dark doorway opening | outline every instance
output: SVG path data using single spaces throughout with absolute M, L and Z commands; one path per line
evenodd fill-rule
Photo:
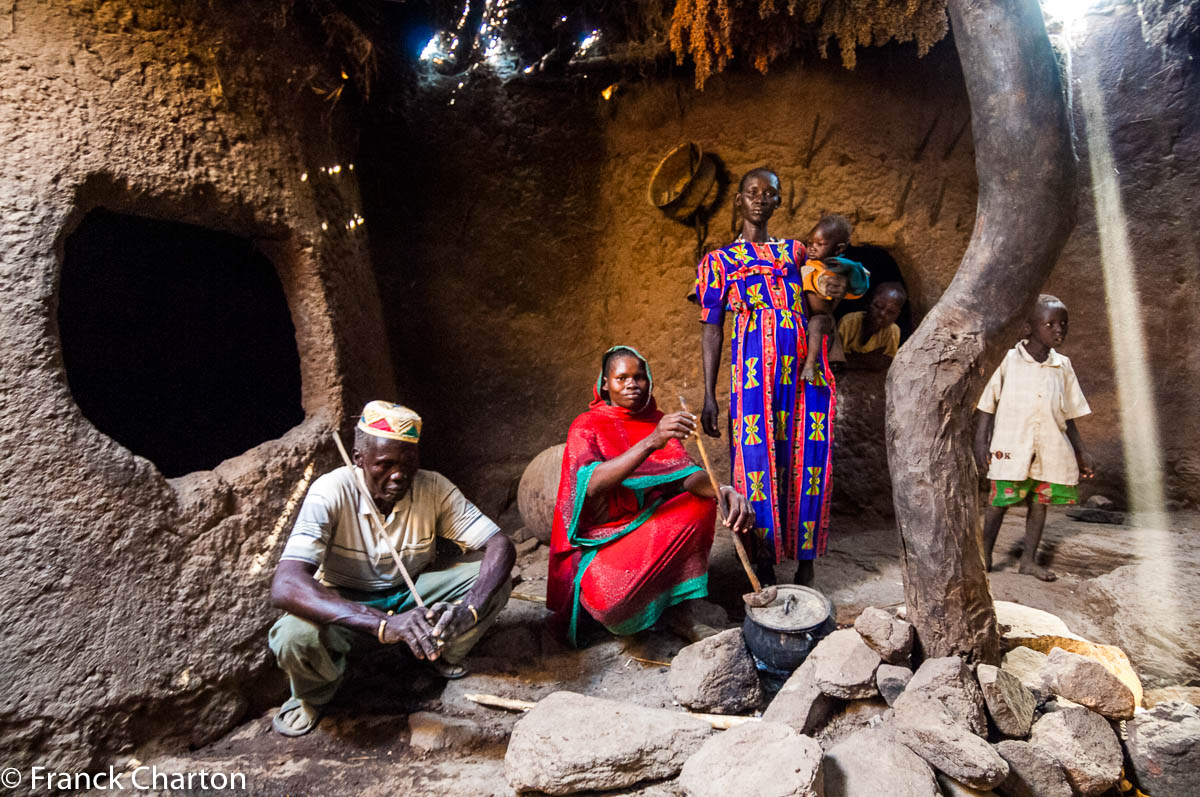
M 303 420 L 299 360 L 289 308 L 273 265 L 246 239 L 184 223 L 154 220 L 96 208 L 66 240 L 58 310 L 58 322 L 69 388 L 83 413 L 97 428 L 134 452 L 154 462 L 167 478 L 209 468 L 262 442 L 276 438 Z
M 886 249 L 871 243 L 847 247 L 844 256 L 861 263 L 870 271 L 870 285 L 872 289 L 885 282 L 898 282 L 908 290 L 899 265 Z M 872 296 L 868 293 L 859 299 L 844 299 L 836 309 L 835 313 L 838 320 L 848 313 L 868 310 Z M 907 341 L 914 329 L 911 305 L 911 299 L 906 300 L 896 321 L 901 331 L 901 342 Z

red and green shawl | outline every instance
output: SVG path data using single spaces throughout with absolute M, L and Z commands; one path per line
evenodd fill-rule
M 707 594 L 707 565 L 714 529 L 715 503 L 682 490 L 682 480 L 700 469 L 692 462 L 681 443 L 674 439 L 650 456 L 609 495 L 589 500 L 585 494 L 593 472 L 600 463 L 619 456 L 652 432 L 663 416 L 651 395 L 644 409 L 633 411 L 609 404 L 600 379 L 588 410 L 576 418 L 569 429 L 553 522 L 546 603 L 555 614 L 554 625 L 575 645 L 581 606 L 614 634 L 632 634 L 651 626 L 668 606 Z

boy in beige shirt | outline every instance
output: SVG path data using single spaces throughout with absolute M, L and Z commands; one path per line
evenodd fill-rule
M 991 498 L 984 523 L 984 549 L 987 568 L 991 570 L 993 550 L 1007 507 L 1028 501 L 1025 541 L 1018 571 L 1049 582 L 1057 578 L 1053 572 L 1036 564 L 1035 555 L 1041 538 L 1048 504 L 1076 504 L 1078 478 L 1093 476 L 1093 462 L 1079 435 L 1074 419 L 1091 413 L 1068 358 L 1053 349 L 1064 341 L 1068 330 L 1068 310 L 1058 298 L 1044 294 L 1039 297 L 1028 319 L 1029 335 L 1008 352 L 984 390 L 977 407 L 974 452 L 977 466 L 991 481 Z

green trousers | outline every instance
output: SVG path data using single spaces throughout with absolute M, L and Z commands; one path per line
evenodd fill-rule
M 339 625 L 320 625 L 290 614 L 283 614 L 269 631 L 269 646 L 279 665 L 289 676 L 292 696 L 314 705 L 324 705 L 331 700 L 343 681 L 349 656 L 380 643 L 364 634 Z M 479 560 L 453 563 L 445 568 L 425 571 L 418 575 L 414 584 L 428 607 L 439 601 L 455 602 L 465 597 L 477 580 L 480 569 Z M 448 641 L 439 659 L 452 663 L 459 663 L 493 623 L 507 602 L 511 589 L 511 580 L 505 580 L 499 589 L 478 609 L 480 621 L 460 635 Z M 406 611 L 414 607 L 415 603 L 406 589 L 389 593 L 366 593 L 339 589 L 344 597 L 385 610 Z

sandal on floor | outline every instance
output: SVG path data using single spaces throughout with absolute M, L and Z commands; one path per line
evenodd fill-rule
M 469 670 L 464 664 L 457 664 L 446 662 L 439 659 L 431 661 L 427 661 L 426 666 L 437 676 L 451 680 L 456 680 L 464 677 L 469 674 Z
M 309 733 L 319 722 L 324 712 L 323 707 L 316 707 L 310 723 L 298 728 L 286 725 L 283 720 L 283 714 L 301 707 L 301 702 L 298 698 L 290 697 L 277 712 L 272 721 L 272 726 L 275 731 L 287 737 L 297 737 Z

